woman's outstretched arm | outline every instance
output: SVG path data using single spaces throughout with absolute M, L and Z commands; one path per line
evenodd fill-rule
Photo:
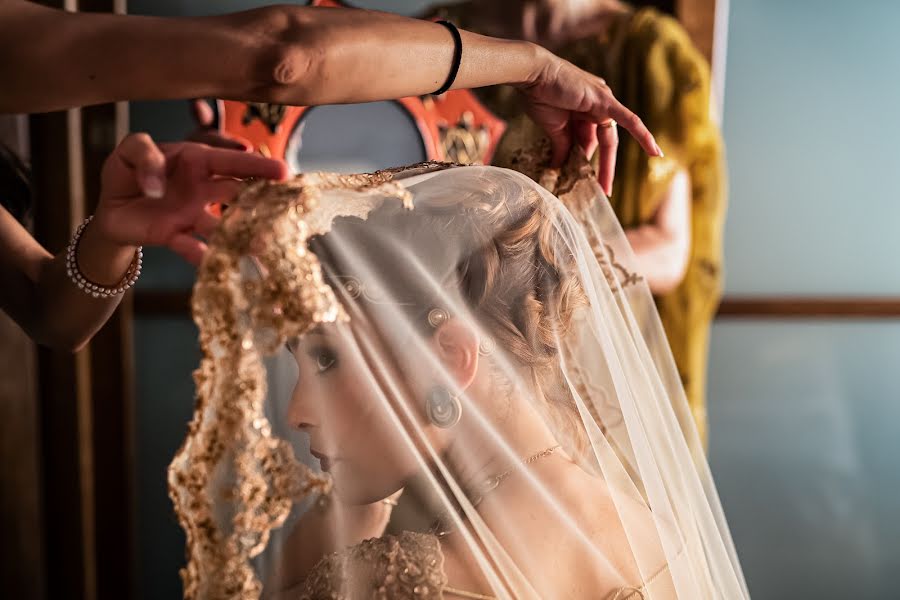
M 277 6 L 212 17 L 177 18 L 65 12 L 18 0 L 0 0 L 0 81 L 4 81 L 0 112 L 38 112 L 119 100 L 207 97 L 301 105 L 365 102 L 425 94 L 437 90 L 449 76 L 454 50 L 453 38 L 443 25 L 367 10 Z M 524 93 L 530 114 L 552 137 L 557 163 L 563 160 L 577 129 L 613 119 L 632 133 L 650 155 L 660 153 L 652 136 L 640 120 L 616 100 L 605 82 L 529 42 L 502 40 L 461 31 L 463 54 L 454 88 L 473 88 L 496 84 L 514 84 Z

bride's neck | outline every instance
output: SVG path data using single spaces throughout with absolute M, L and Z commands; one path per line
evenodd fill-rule
M 510 403 L 496 418 L 481 414 L 463 427 L 448 448 L 446 459 L 457 480 L 465 486 L 475 486 L 511 468 L 520 465 L 524 459 L 559 444 L 544 420 L 533 407 L 535 402 L 545 402 L 542 397 L 531 399 L 513 392 L 506 400 Z

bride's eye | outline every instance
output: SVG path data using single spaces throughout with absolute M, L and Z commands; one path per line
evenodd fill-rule
M 328 348 L 324 347 L 318 347 L 311 350 L 310 354 L 311 358 L 315 361 L 316 369 L 319 373 L 325 373 L 334 367 L 337 363 L 337 357 L 335 352 Z

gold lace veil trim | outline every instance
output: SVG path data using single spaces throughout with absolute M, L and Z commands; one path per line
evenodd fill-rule
M 411 195 L 396 179 L 452 166 L 440 163 L 426 163 L 364 175 L 305 174 L 285 183 L 258 182 L 249 186 L 228 210 L 219 229 L 213 235 L 194 288 L 191 308 L 199 330 L 202 361 L 195 374 L 196 394 L 195 410 L 185 441 L 171 463 L 168 475 L 169 491 L 179 521 L 186 533 L 187 566 L 181 571 L 185 599 L 258 599 L 262 587 L 249 562 L 266 547 L 271 530 L 284 523 L 295 500 L 315 492 L 327 492 L 331 481 L 297 462 L 288 443 L 274 436 L 264 410 L 266 383 L 262 357 L 275 351 L 288 339 L 302 334 L 316 325 L 346 318 L 330 287 L 325 283 L 317 257 L 306 248 L 310 237 L 328 231 L 335 217 L 351 215 L 363 218 L 385 200 L 401 201 L 411 209 Z

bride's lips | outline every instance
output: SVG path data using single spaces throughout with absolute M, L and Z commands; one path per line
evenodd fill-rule
M 334 461 L 332 458 L 320 452 L 311 449 L 310 451 L 311 455 L 318 459 L 320 463 L 320 468 L 324 471 L 329 471 Z

